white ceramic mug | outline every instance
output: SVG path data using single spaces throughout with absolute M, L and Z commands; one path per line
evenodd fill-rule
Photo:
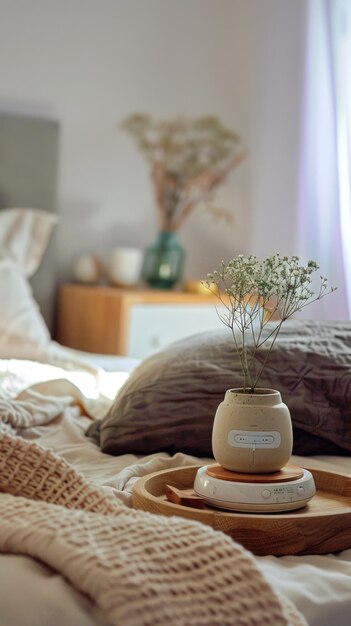
M 113 284 L 123 286 L 133 286 L 137 284 L 140 279 L 143 257 L 143 250 L 138 248 L 128 247 L 120 247 L 114 249 L 111 254 L 109 268 L 110 279 Z

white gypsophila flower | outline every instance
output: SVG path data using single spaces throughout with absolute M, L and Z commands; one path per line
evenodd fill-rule
M 253 255 L 246 256 L 239 254 L 227 263 L 222 261 L 219 269 L 209 274 L 205 284 L 221 301 L 224 306 L 224 313 L 220 313 L 220 319 L 231 330 L 244 374 L 244 389 L 253 390 L 258 382 L 282 325 L 286 320 L 309 304 L 334 291 L 334 287 L 328 288 L 328 280 L 321 275 L 319 279 L 319 288 L 315 291 L 311 288 L 312 276 L 320 269 L 315 261 L 309 260 L 306 265 L 301 264 L 299 257 L 295 255 L 290 258 L 277 253 L 264 259 L 259 259 Z M 268 349 L 263 364 L 257 373 L 256 369 L 255 354 L 266 342 Z M 270 322 L 269 333 L 264 332 L 267 322 Z

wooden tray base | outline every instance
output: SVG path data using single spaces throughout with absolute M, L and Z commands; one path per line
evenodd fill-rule
M 283 513 L 265 514 L 226 512 L 206 506 L 201 509 L 168 501 L 166 495 L 166 484 L 181 490 L 192 490 L 196 473 L 200 466 L 189 466 L 156 472 L 139 479 L 134 485 L 133 494 L 133 504 L 135 508 L 167 516 L 178 515 L 185 518 L 199 521 L 227 534 L 257 555 L 321 554 L 340 551 L 351 547 L 351 475 L 309 468 L 314 477 L 317 493 L 307 506 L 300 510 Z

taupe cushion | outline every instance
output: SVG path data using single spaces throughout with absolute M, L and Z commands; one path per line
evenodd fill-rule
M 89 427 L 88 435 L 96 440 L 104 452 L 117 455 L 127 452 L 145 454 L 161 451 L 175 452 L 181 451 L 201 456 L 212 456 L 211 439 L 213 420 L 217 406 L 222 401 L 226 389 L 243 386 L 242 374 L 229 330 L 222 330 L 202 333 L 178 342 L 146 360 L 134 371 L 117 396 L 105 418 Z M 260 385 L 280 390 L 283 400 L 290 408 L 294 429 L 294 452 L 299 454 L 336 453 L 351 450 L 351 323 L 290 321 L 283 325 L 280 335 L 260 381 Z M 263 347 L 257 356 L 257 367 L 261 364 L 267 353 Z

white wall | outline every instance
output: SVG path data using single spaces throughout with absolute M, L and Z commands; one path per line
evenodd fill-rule
M 250 230 L 249 250 L 259 256 L 264 256 L 277 252 L 290 255 L 298 253 L 298 230 L 297 215 L 302 122 L 303 94 L 305 75 L 306 23 L 309 0 L 265 0 L 251 2 L 252 14 L 252 57 L 254 61 L 252 76 L 250 130 L 251 159 L 249 164 L 250 196 L 248 202 L 253 208 L 253 219 Z
M 119 245 L 147 245 L 156 234 L 156 218 L 146 166 L 131 141 L 117 126 L 129 112 L 141 110 L 157 116 L 216 114 L 240 134 L 249 150 L 249 158 L 231 177 L 218 195 L 219 204 L 232 210 L 235 218 L 234 226 L 213 222 L 210 215 L 195 213 L 179 234 L 187 249 L 187 275 L 202 277 L 222 259 L 241 252 L 267 253 L 279 239 L 283 250 L 291 253 L 291 229 L 294 222 L 295 198 L 297 87 L 300 77 L 303 0 L 0 0 L 0 108 L 52 116 L 61 122 L 59 190 L 58 273 L 67 277 L 74 257 L 82 251 L 94 251 L 106 258 L 113 247 Z
M 120 131 L 118 124 L 130 111 L 146 111 L 156 116 L 216 114 L 241 134 L 245 143 L 248 135 L 250 58 L 249 41 L 247 37 L 249 14 L 246 0 L 84 0 L 0 0 L 0 105 L 3 109 L 52 115 L 61 122 L 59 201 L 60 222 L 58 239 L 60 274 L 67 274 L 74 255 L 90 249 L 106 257 L 113 247 L 120 244 L 145 245 L 153 239 L 156 231 L 156 218 L 146 166 L 129 138 Z M 182 229 L 181 236 L 188 250 L 187 274 L 202 276 L 227 252 L 227 256 L 243 249 L 247 238 L 247 167 L 243 167 L 234 174 L 219 196 L 225 207 L 232 209 L 236 219 L 235 227 L 214 223 L 209 215 L 198 214 Z

